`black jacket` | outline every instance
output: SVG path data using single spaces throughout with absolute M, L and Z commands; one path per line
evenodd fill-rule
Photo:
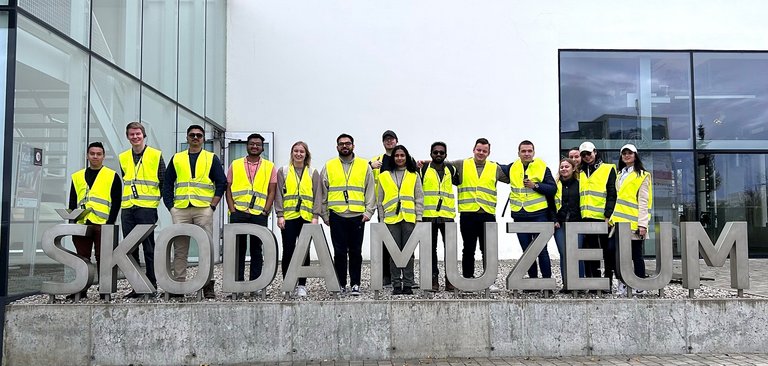
M 561 202 L 561 207 L 559 211 L 557 211 L 556 218 L 557 222 L 561 223 L 579 221 L 581 220 L 580 205 L 579 182 L 578 180 L 572 177 L 571 179 L 565 181 L 561 181 L 562 185 Z

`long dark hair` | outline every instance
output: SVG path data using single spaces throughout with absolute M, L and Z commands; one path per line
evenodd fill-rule
M 393 171 L 398 168 L 394 162 L 394 155 L 398 150 L 402 150 L 405 154 L 406 162 L 405 166 L 406 170 L 412 173 L 417 173 L 417 168 L 416 163 L 406 148 L 402 145 L 398 145 L 393 148 L 392 153 L 392 159 L 393 159 L 392 163 L 383 170 L 388 171 Z
M 634 171 L 639 176 L 645 171 L 646 171 L 638 153 L 634 152 L 632 153 L 635 155 L 635 159 L 633 167 Z M 626 165 L 623 160 L 620 157 L 618 165 L 618 170 L 621 171 Z

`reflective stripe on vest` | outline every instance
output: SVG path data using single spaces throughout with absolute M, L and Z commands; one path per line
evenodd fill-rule
M 384 212 L 384 222 L 387 224 L 394 224 L 401 221 L 412 223 L 416 223 L 416 217 L 414 195 L 415 185 L 418 178 L 416 174 L 406 171 L 404 173 L 401 184 L 399 189 L 392 176 L 392 172 L 385 170 L 379 177 L 384 196 L 382 200 L 382 205 Z
M 557 185 L 557 190 L 554 201 L 555 199 L 556 212 L 559 212 L 562 206 L 562 184 L 560 180 L 558 179 L 556 183 Z
M 459 212 L 476 212 L 481 209 L 486 212 L 491 214 L 495 214 L 497 200 L 496 193 L 496 188 L 497 164 L 488 160 L 485 165 L 481 176 L 479 178 L 473 157 L 469 159 L 464 160 L 462 167 L 462 183 L 458 186 Z
M 368 165 L 367 161 L 361 158 L 354 158 L 348 173 L 345 173 L 341 160 L 336 158 L 326 162 L 326 172 L 328 176 L 328 209 L 333 212 L 342 213 L 347 211 L 357 213 L 361 213 L 365 212 L 365 181 L 367 174 Z M 346 197 L 344 192 L 347 192 Z
M 72 174 L 72 180 L 76 193 L 78 207 L 83 208 L 89 208 L 93 211 L 76 223 L 80 224 L 84 224 L 87 220 L 94 224 L 104 224 L 108 221 L 111 204 L 111 190 L 115 175 L 115 171 L 102 165 L 91 187 L 89 188 L 85 179 L 85 168 Z
M 584 170 L 580 174 L 579 185 L 581 214 L 582 218 L 587 218 L 605 220 L 604 212 L 607 199 L 607 182 L 611 171 L 615 171 L 615 165 L 611 164 L 602 163 L 588 178 Z
M 232 175 L 231 194 L 237 211 L 246 212 L 253 215 L 261 215 L 264 211 L 268 194 L 268 189 L 274 164 L 266 159 L 262 158 L 258 169 L 253 177 L 253 181 L 249 180 L 249 176 L 245 167 L 245 158 L 241 158 L 232 162 Z
M 161 197 L 159 176 L 157 176 L 162 152 L 147 145 L 139 161 L 138 168 L 134 162 L 132 149 L 125 151 L 119 155 L 119 159 L 120 165 L 123 171 L 123 190 L 121 208 L 130 208 L 134 206 L 145 208 L 158 208 Z M 135 187 L 136 195 L 133 192 Z
M 374 189 L 375 193 L 375 198 L 378 202 L 379 181 L 379 177 L 381 173 L 381 166 L 380 168 L 372 169 L 374 180 L 375 185 Z M 381 154 L 370 160 L 373 161 L 383 162 L 383 158 L 385 154 Z
M 283 215 L 284 219 L 289 220 L 300 218 L 311 222 L 313 218 L 313 205 L 314 201 L 312 177 L 314 170 L 308 166 L 304 168 L 301 177 L 299 178 L 293 166 L 293 164 L 283 168 L 283 172 L 285 172 L 285 186 L 283 192 Z
M 524 209 L 527 212 L 535 212 L 547 209 L 547 201 L 544 195 L 524 186 L 523 184 L 524 176 L 527 175 L 529 180 L 535 183 L 539 183 L 543 181 L 546 170 L 546 164 L 541 160 L 536 157 L 528 166 L 524 171 L 523 163 L 519 159 L 513 163 L 510 169 L 510 186 L 511 188 L 509 198 L 510 206 L 512 212 L 519 212 Z
M 443 218 L 455 218 L 456 214 L 455 209 L 455 200 L 450 170 L 444 166 L 444 171 L 443 178 L 441 181 L 435 169 L 431 167 L 427 168 L 422 181 L 422 185 L 424 196 L 424 208 L 423 217 L 434 218 L 440 217 Z
M 646 177 L 649 181 L 648 215 L 647 219 L 650 220 L 650 210 L 652 206 L 652 183 L 650 173 L 644 171 L 638 176 L 637 172 L 632 172 L 627 175 L 619 187 L 617 187 L 617 200 L 615 208 L 610 220 L 611 224 L 622 222 L 629 222 L 631 226 L 631 230 L 634 231 L 638 229 L 639 214 L 638 195 L 640 188 Z
M 213 162 L 214 154 L 202 149 L 196 161 L 195 172 L 196 177 L 192 177 L 191 168 L 188 150 L 174 154 L 173 161 L 173 166 L 176 172 L 177 178 L 174 188 L 174 208 L 185 208 L 191 205 L 194 207 L 209 207 L 215 193 L 215 186 L 213 182 L 209 177 Z

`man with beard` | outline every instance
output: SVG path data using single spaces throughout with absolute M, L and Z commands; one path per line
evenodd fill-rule
M 205 138 L 204 128 L 199 125 L 192 125 L 187 128 L 187 135 L 188 149 L 175 154 L 170 160 L 166 171 L 162 193 L 164 203 L 169 210 L 174 224 L 185 223 L 199 226 L 205 230 L 212 239 L 213 235 L 213 216 L 215 209 L 226 189 L 227 182 L 220 159 L 213 153 L 203 149 Z M 177 237 L 173 243 L 173 273 L 176 281 L 184 282 L 186 278 L 190 237 Z M 203 288 L 203 295 L 207 298 L 215 298 L 214 287 L 214 281 L 210 280 Z M 184 294 L 171 294 L 172 297 L 182 297 Z
M 454 222 L 455 214 L 455 199 L 453 186 L 456 182 L 456 170 L 454 166 L 445 162 L 447 155 L 447 147 L 445 142 L 433 142 L 430 150 L 431 162 L 422 166 L 421 170 L 422 186 L 424 197 L 424 209 L 422 217 L 423 222 L 431 222 L 432 250 L 432 291 L 439 291 L 439 275 L 437 253 L 437 239 L 439 231 L 443 238 L 443 246 L 445 246 L 445 222 Z M 455 289 L 446 276 L 445 281 L 445 291 L 451 291 Z
M 264 137 L 257 133 L 247 136 L 247 156 L 233 161 L 228 169 L 226 198 L 230 214 L 230 223 L 249 223 L 266 227 L 276 193 L 277 179 L 275 165 L 270 161 L 260 156 L 264 150 Z M 263 244 L 259 238 L 251 235 L 250 240 L 250 254 L 251 258 L 249 280 L 253 280 L 261 276 L 263 264 Z M 236 235 L 236 281 L 244 281 L 245 260 L 248 235 Z
M 342 293 L 346 293 L 347 275 L 347 259 L 349 259 L 349 274 L 351 286 L 351 295 L 356 296 L 360 295 L 362 255 L 362 246 L 365 223 L 372 217 L 376 207 L 374 178 L 371 168 L 365 160 L 354 156 L 354 138 L 347 134 L 341 134 L 337 139 L 338 158 L 331 159 L 325 165 L 321 173 L 323 181 L 323 221 L 330 226 L 331 236 L 334 249 L 334 263 L 335 271 L 342 289 Z
M 594 144 L 590 142 L 583 142 L 579 148 L 582 161 L 579 179 L 581 215 L 584 221 L 591 222 L 603 222 L 609 225 L 609 219 L 613 213 L 617 197 L 616 184 L 616 168 L 614 164 L 604 163 L 599 157 L 598 152 Z M 603 248 L 605 267 L 604 277 L 612 279 L 615 268 L 615 253 L 611 253 L 608 247 L 608 234 L 586 234 L 584 238 L 584 248 Z M 600 261 L 585 261 L 585 277 L 600 277 Z

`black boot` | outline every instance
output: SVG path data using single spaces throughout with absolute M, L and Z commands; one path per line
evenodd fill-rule
M 214 289 L 215 280 L 210 280 L 203 288 L 203 297 L 207 299 L 215 299 L 216 297 Z

